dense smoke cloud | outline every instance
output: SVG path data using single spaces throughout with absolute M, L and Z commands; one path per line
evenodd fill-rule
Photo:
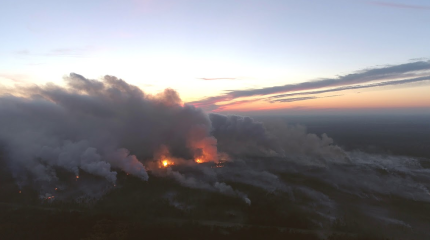
M 183 105 L 179 96 L 174 90 L 168 89 L 157 95 L 146 94 L 140 89 L 112 76 L 105 76 L 101 81 L 89 80 L 75 73 L 65 78 L 66 88 L 52 84 L 14 89 L 15 96 L 7 95 L 0 97 L 0 142 L 7 167 L 20 186 L 30 185 L 39 191 L 42 198 L 52 197 L 54 189 L 59 189 L 64 196 L 90 195 L 98 191 L 98 197 L 114 186 L 121 171 L 144 180 L 154 176 L 172 179 L 184 187 L 219 193 L 241 199 L 249 205 L 252 199 L 250 190 L 241 186 L 256 188 L 271 194 L 285 194 L 291 203 L 299 204 L 300 208 L 318 213 L 321 219 L 330 220 L 341 214 L 341 210 L 351 197 L 366 200 L 353 202 L 357 208 L 366 208 L 369 201 L 382 201 L 393 196 L 414 201 L 430 202 L 429 186 L 430 178 L 429 169 L 423 168 L 418 160 L 411 157 L 370 154 L 358 151 L 348 152 L 333 144 L 333 140 L 324 134 L 320 136 L 307 133 L 305 126 L 288 126 L 285 122 L 275 120 L 262 123 L 249 117 L 208 114 L 190 105 Z M 392 222 L 403 222 L 392 217 L 379 206 L 365 214 Z M 81 183 L 79 191 L 75 191 L 73 183 Z M 384 214 L 376 214 L 379 210 Z
M 138 88 L 112 76 L 105 76 L 102 81 L 90 80 L 73 73 L 65 79 L 67 86 L 63 87 L 52 84 L 15 89 L 15 93 L 24 97 L 5 95 L 0 98 L 0 136 L 9 166 L 14 176 L 21 185 L 29 183 L 41 186 L 53 185 L 58 180 L 57 169 L 62 169 L 79 176 L 82 171 L 104 178 L 111 183 L 116 183 L 117 168 L 147 181 L 148 175 L 142 161 L 152 158 L 155 150 L 162 145 L 166 145 L 175 156 L 191 159 L 194 155 L 216 161 L 216 140 L 208 135 L 210 128 L 210 122 L 206 114 L 192 106 L 183 106 L 177 93 L 172 88 L 156 95 L 147 95 Z
M 249 117 L 234 116 L 226 116 L 218 114 L 210 114 L 209 116 L 212 123 L 213 134 L 218 140 L 218 148 L 232 155 L 241 156 L 256 157 L 260 156 L 265 157 L 285 157 L 294 155 L 298 157 L 330 158 L 331 161 L 337 160 L 342 161 L 347 160 L 347 155 L 343 150 L 336 146 L 332 145 L 333 140 L 324 133 L 321 138 L 313 134 L 307 134 L 305 128 L 301 126 L 290 126 L 284 123 L 275 120 L 265 125 L 261 122 L 256 121 Z

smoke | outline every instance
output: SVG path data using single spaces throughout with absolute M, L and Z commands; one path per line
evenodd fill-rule
M 247 196 L 247 195 L 239 191 L 235 190 L 230 186 L 223 182 L 219 182 L 217 181 L 212 184 L 204 180 L 193 177 L 186 177 L 185 175 L 173 170 L 169 167 L 167 175 L 173 178 L 177 181 L 182 185 L 187 187 L 201 189 L 209 191 L 218 192 L 222 194 L 231 196 L 238 197 L 244 200 L 246 204 L 251 205 L 251 200 Z
M 183 104 L 177 92 L 169 88 L 156 95 L 146 94 L 140 89 L 112 76 L 105 76 L 100 81 L 90 80 L 76 74 L 70 74 L 65 80 L 65 87 L 49 84 L 41 86 L 17 87 L 12 94 L 0 96 L 0 141 L 8 169 L 20 186 L 29 185 L 40 191 L 41 199 L 58 199 L 59 195 L 75 197 L 86 195 L 100 196 L 113 187 L 121 171 L 145 181 L 152 175 L 172 179 L 185 187 L 199 189 L 239 198 L 249 204 L 253 201 L 252 189 L 264 190 L 267 194 L 288 196 L 288 203 L 319 214 L 320 218 L 329 221 L 342 214 L 342 210 L 351 206 L 361 209 L 368 209 L 371 204 L 377 210 L 362 213 L 371 217 L 412 226 L 407 220 L 392 216 L 382 203 L 394 198 L 430 203 L 430 170 L 423 167 L 417 159 L 411 157 L 371 154 L 358 151 L 348 152 L 333 144 L 333 140 L 324 134 L 320 136 L 308 133 L 305 127 L 289 125 L 281 121 L 259 122 L 249 117 L 208 114 L 191 105 Z
M 211 114 L 209 115 L 212 125 L 212 133 L 218 141 L 218 147 L 220 150 L 236 156 L 280 156 L 284 154 L 283 150 L 274 137 L 274 136 L 267 132 L 263 124 L 255 121 L 249 117 L 234 116 L 226 116 L 218 114 Z
M 106 76 L 100 81 L 87 79 L 77 74 L 72 74 L 64 79 L 67 86 L 63 87 L 50 83 L 43 86 L 15 87 L 13 94 L 0 96 L 0 137 L 8 166 L 14 177 L 21 185 L 31 184 L 42 189 L 60 183 L 62 176 L 59 176 L 60 169 L 77 176 L 84 172 L 106 179 L 110 183 L 115 184 L 117 171 L 120 170 L 144 180 L 149 179 L 143 161 L 152 158 L 154 152 L 161 145 L 166 145 L 175 156 L 187 159 L 197 156 L 210 160 L 217 160 L 216 140 L 209 135 L 210 122 L 205 112 L 188 105 L 183 106 L 179 96 L 174 90 L 168 89 L 157 95 L 144 94 L 140 89 L 112 76 Z
M 311 157 L 315 160 L 325 159 L 329 161 L 346 161 L 348 157 L 344 151 L 337 146 L 333 145 L 333 140 L 324 133 L 321 138 L 313 134 L 308 134 L 305 128 L 301 126 L 292 127 L 282 122 L 274 120 L 265 125 L 261 122 L 258 122 L 249 117 L 235 116 L 226 116 L 218 114 L 210 114 L 209 116 L 212 123 L 213 134 L 219 142 L 218 147 L 220 150 L 236 156 L 259 157 L 285 157 L 289 156 L 304 157 Z

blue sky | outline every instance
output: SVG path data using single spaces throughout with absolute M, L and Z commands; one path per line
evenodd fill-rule
M 430 54 L 430 2 L 423 0 L 408 0 L 365 1 L 357 0 L 219 0 L 215 1 L 183 0 L 34 1 L 4 0 L 0 9 L 0 30 L 2 34 L 0 49 L 0 81 L 6 85 L 18 81 L 38 83 L 50 81 L 61 83 L 62 76 L 75 72 L 89 78 L 98 78 L 107 74 L 117 76 L 143 88 L 147 92 L 154 93 L 168 87 L 178 90 L 184 100 L 191 101 L 220 94 L 224 91 L 266 87 L 296 83 L 323 78 L 331 78 L 364 69 L 380 66 L 402 64 L 417 58 L 428 58 Z M 200 78 L 229 78 L 206 82 Z

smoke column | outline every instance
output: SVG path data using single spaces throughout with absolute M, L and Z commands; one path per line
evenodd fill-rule
M 12 94 L 0 96 L 0 139 L 8 167 L 19 184 L 23 185 L 30 184 L 41 189 L 51 189 L 59 180 L 58 171 L 68 171 L 78 178 L 82 171 L 102 178 L 115 185 L 117 171 L 120 170 L 144 180 L 148 180 L 148 174 L 142 162 L 152 158 L 154 151 L 162 145 L 166 146 L 175 156 L 190 159 L 196 155 L 209 161 L 217 159 L 216 140 L 209 135 L 211 124 L 206 114 L 190 105 L 183 106 L 178 94 L 172 88 L 156 95 L 149 95 L 120 79 L 107 75 L 100 81 L 88 79 L 73 73 L 64 79 L 67 87 L 61 87 L 50 83 L 44 86 L 16 87 Z

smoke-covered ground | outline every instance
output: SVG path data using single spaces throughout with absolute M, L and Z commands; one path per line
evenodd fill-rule
M 1 185 L 0 190 L 0 235 L 4 239 L 60 238 L 65 239 L 133 239 L 147 237 L 163 239 L 170 238 L 259 239 L 263 238 L 322 239 L 428 239 L 430 224 L 430 164 L 425 154 L 403 154 L 406 152 L 369 151 L 345 141 L 339 143 L 308 122 L 310 132 L 303 126 L 287 124 L 284 118 L 275 117 L 256 120 L 252 118 L 232 115 L 208 114 L 197 108 L 183 103 L 176 91 L 168 89 L 157 95 L 146 94 L 140 89 L 112 76 L 106 76 L 100 81 L 87 79 L 77 73 L 65 78 L 66 87 L 49 84 L 44 86 L 18 87 L 1 91 L 14 93 L 0 96 Z M 373 127 L 365 133 L 370 137 L 368 145 L 378 146 L 372 137 Z M 430 147 L 430 140 L 424 136 L 419 143 Z M 428 125 L 423 121 L 424 130 L 428 132 Z

